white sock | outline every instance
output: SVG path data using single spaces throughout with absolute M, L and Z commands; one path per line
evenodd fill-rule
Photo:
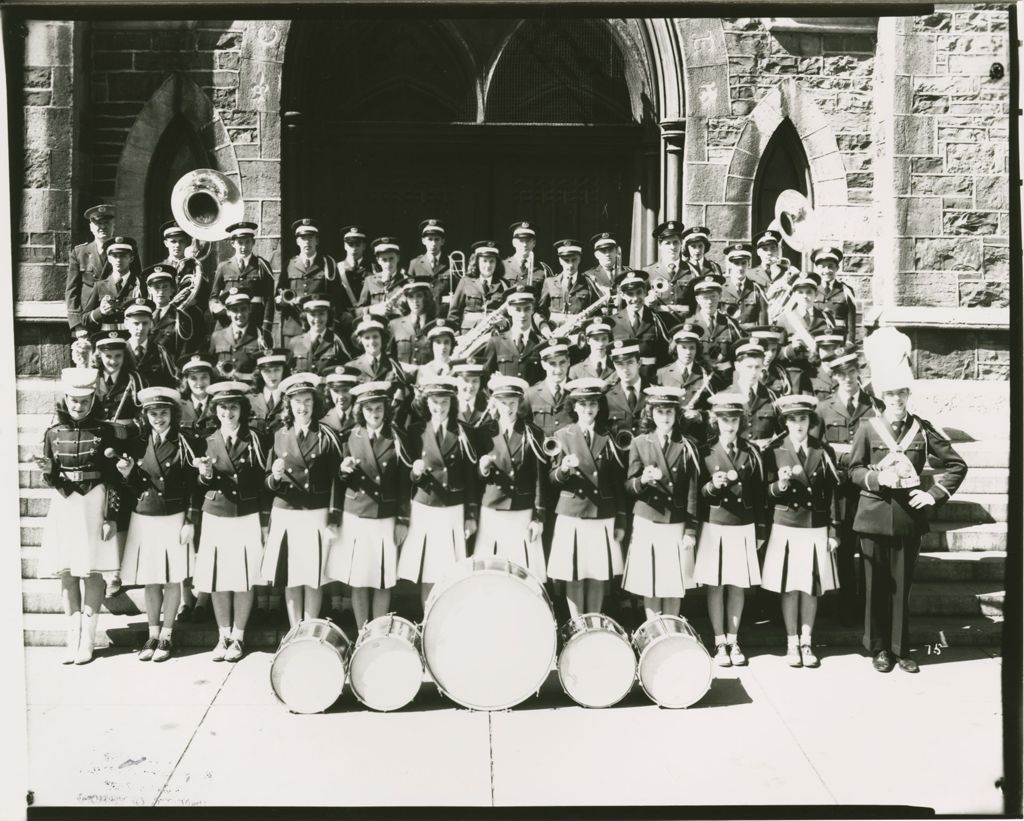
M 798 635 L 787 635 L 787 645 L 789 649 L 796 649 L 798 646 Z
M 223 640 L 228 640 L 230 636 L 230 628 L 220 627 L 218 630 L 220 638 L 225 639 Z
M 149 638 L 152 639 L 158 638 L 160 632 L 160 628 L 157 624 L 157 626 L 150 625 L 148 629 L 149 633 Z
M 802 631 L 800 638 L 800 644 L 803 646 L 812 646 L 812 639 L 810 631 Z
M 737 644 L 737 634 L 733 633 L 726 633 L 726 643 L 733 645 Z
M 172 628 L 162 627 L 159 631 L 159 640 L 171 640 L 172 636 Z
M 716 647 L 723 644 L 726 644 L 726 636 L 721 634 L 715 634 L 714 640 Z
M 244 637 L 244 630 L 237 628 L 232 628 L 230 632 L 230 639 L 233 641 L 242 641 Z

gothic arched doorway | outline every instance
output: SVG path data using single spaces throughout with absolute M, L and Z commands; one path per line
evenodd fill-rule
M 808 197 L 813 205 L 813 193 L 808 160 L 799 135 L 791 120 L 787 117 L 782 120 L 765 147 L 755 178 L 753 187 L 752 216 L 752 236 L 767 229 L 774 218 L 776 201 L 784 190 L 793 189 Z M 797 267 L 803 267 L 802 254 L 783 243 L 783 253 Z

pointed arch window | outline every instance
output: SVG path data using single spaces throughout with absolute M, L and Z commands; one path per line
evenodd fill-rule
M 753 236 L 768 228 L 775 216 L 775 204 L 780 194 L 787 189 L 795 189 L 813 201 L 809 163 L 797 130 L 789 118 L 784 118 L 765 147 L 754 180 L 751 227 Z M 801 254 L 783 245 L 786 256 L 797 266 L 801 265 Z

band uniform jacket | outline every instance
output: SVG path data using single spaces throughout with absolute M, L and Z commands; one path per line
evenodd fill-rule
M 154 313 L 153 326 L 149 338 L 161 345 L 175 361 L 182 356 L 205 349 L 205 328 L 202 312 L 195 304 L 185 309 L 174 307 L 157 308 Z
M 504 301 L 504 296 L 511 286 L 508 281 L 500 277 L 492 279 L 478 276 L 466 276 L 460 280 L 454 291 L 448 308 L 447 319 L 450 324 L 461 333 L 466 332 L 482 319 L 483 314 L 501 307 Z
M 697 362 L 693 363 L 684 376 L 681 364 L 677 361 L 669 365 L 665 366 L 657 371 L 657 384 L 664 386 L 680 388 L 683 392 L 681 402 L 684 410 L 705 410 L 708 406 L 707 400 L 717 389 L 718 381 L 714 372 L 705 368 Z
M 443 434 L 443 441 L 439 442 L 431 421 L 417 425 L 410 431 L 409 446 L 411 461 L 422 459 L 425 465 L 425 472 L 418 480 L 409 476 L 412 483 L 413 501 L 432 507 L 447 507 L 464 504 L 464 518 L 474 520 L 478 518 L 479 497 L 478 490 L 479 481 L 475 453 L 466 454 L 466 446 L 470 442 L 471 432 L 456 417 L 449 415 Z
M 720 310 L 732 319 L 742 330 L 752 326 L 763 326 L 768 324 L 768 316 L 767 299 L 763 290 L 759 285 L 748 278 L 744 278 L 743 282 L 738 288 L 728 283 L 723 288 L 719 304 Z
M 602 268 L 599 264 L 582 272 L 582 276 L 589 278 L 599 289 L 611 289 L 614 285 L 614 279 L 621 270 L 618 270 L 614 267 L 611 269 Z
M 304 333 L 306 329 L 302 310 L 299 306 L 299 300 L 308 295 L 314 295 L 326 298 L 337 316 L 340 310 L 340 285 L 338 277 L 337 264 L 331 256 L 318 252 L 312 259 L 309 269 L 305 267 L 303 255 L 292 256 L 278 278 L 275 300 L 275 310 L 280 327 L 280 334 L 275 333 L 275 338 L 280 338 L 282 346 L 292 338 Z M 294 294 L 293 300 L 289 302 L 283 300 L 282 294 L 283 290 L 291 290 Z
M 656 262 L 641 269 L 649 275 L 649 282 L 652 288 L 656 279 L 664 279 L 670 283 L 674 283 L 681 270 L 685 267 L 681 261 L 674 263 Z
M 544 283 L 548 277 L 548 270 L 544 264 L 534 257 L 533 270 L 528 270 L 527 257 L 520 259 L 512 256 L 502 260 L 505 276 L 512 287 L 523 286 L 529 288 L 538 300 Z
M 343 479 L 345 490 L 344 512 L 360 517 L 372 519 L 396 518 L 400 523 L 407 524 L 409 519 L 411 490 L 409 467 L 412 461 L 404 434 L 386 424 L 370 444 L 367 429 L 360 425 L 352 427 L 343 444 L 343 459 L 350 456 L 358 462 L 354 472 Z
M 73 246 L 69 256 L 69 263 L 66 280 L 65 297 L 69 327 L 73 330 L 83 324 L 83 306 L 92 302 L 92 292 L 105 264 L 105 260 L 95 240 Z
M 486 422 L 487 401 L 482 392 L 478 392 L 471 406 L 467 408 L 460 402 L 456 405 L 457 400 L 453 400 L 452 409 L 458 408 L 458 419 L 470 430 L 471 440 L 475 447 L 476 440 L 479 435 L 479 427 Z M 423 417 L 429 417 L 429 410 Z
M 789 360 L 777 355 L 762 373 L 761 381 L 776 395 L 802 394 L 811 395 L 814 391 L 812 379 L 816 369 L 803 359 Z
M 358 305 L 366 277 L 371 276 L 371 271 L 361 260 L 350 268 L 346 267 L 347 259 L 343 259 L 337 263 L 338 279 L 338 295 L 339 303 L 337 307 L 339 314 L 354 314 Z
M 632 322 L 628 309 L 624 307 L 615 312 L 611 317 L 613 324 L 613 339 L 636 338 L 640 344 L 640 362 L 653 376 L 654 368 L 658 363 L 661 352 L 666 350 L 663 340 L 664 334 L 659 318 L 649 307 L 643 306 L 638 315 L 636 325 Z
M 627 500 L 625 486 L 625 471 L 610 451 L 613 446 L 608 432 L 594 428 L 591 444 L 588 449 L 582 429 L 575 423 L 553 434 L 561 447 L 561 453 L 552 461 L 549 471 L 549 482 L 560 490 L 555 509 L 556 514 L 588 519 L 614 519 L 614 529 L 625 529 Z M 579 459 L 579 467 L 571 471 L 563 471 L 561 466 L 563 458 L 571 453 Z
M 207 398 L 203 398 L 200 410 L 190 396 L 179 401 L 179 406 L 181 413 L 179 424 L 179 429 L 190 433 L 192 439 L 203 441 L 219 427 L 219 423 L 214 414 L 214 409 Z
M 74 493 L 85 495 L 98 485 L 106 485 L 106 496 L 104 508 L 104 521 L 113 521 L 118 518 L 120 502 L 115 461 L 106 457 L 104 453 L 110 447 L 121 452 L 112 426 L 103 420 L 98 405 L 94 405 L 83 419 L 75 420 L 69 415 L 64 401 L 59 401 L 56 408 L 57 421 L 44 432 L 42 443 L 42 456 L 48 461 L 45 468 L 41 468 L 43 482 L 65 498 Z
M 352 354 L 339 337 L 328 329 L 323 332 L 315 342 L 308 332 L 290 339 L 287 346 L 290 356 L 292 373 L 311 371 L 319 374 L 327 366 L 343 364 L 352 358 Z
M 567 401 L 568 392 L 563 389 L 557 399 L 547 380 L 543 380 L 530 386 L 526 392 L 520 415 L 531 420 L 541 431 L 544 437 L 550 436 L 572 424 L 572 419 L 569 414 Z
M 354 417 L 354 406 L 350 406 L 346 411 L 340 411 L 336 405 L 330 409 L 320 420 L 320 423 L 329 427 L 342 437 L 343 443 L 352 429 L 356 425 L 356 421 Z
M 210 350 L 216 358 L 216 364 L 219 369 L 226 363 L 231 363 L 236 371 L 240 373 L 251 373 L 255 371 L 257 358 L 261 355 L 262 349 L 256 330 L 255 322 L 250 322 L 237 340 L 234 335 L 234 328 L 230 326 L 213 332 L 210 339 Z
M 908 412 L 903 422 L 892 426 L 881 416 L 882 423 L 888 425 L 893 438 L 900 443 L 914 421 L 918 422 L 920 429 L 903 451 L 919 476 L 929 460 L 944 472 L 934 477 L 934 484 L 926 490 L 935 500 L 935 506 L 914 509 L 908 505 L 912 490 L 881 487 L 878 482 L 879 471 L 875 468 L 890 452 L 870 422 L 863 421 L 855 434 L 849 459 L 850 480 L 861 489 L 853 526 L 856 533 L 894 537 L 917 537 L 927 532 L 929 512 L 949 499 L 966 477 L 967 465 L 948 440 L 926 421 Z
M 831 372 L 822 365 L 815 369 L 811 366 L 812 374 L 810 378 L 810 385 L 811 393 L 820 401 L 827 399 L 832 393 L 835 388 Z
M 568 379 L 573 380 L 583 377 L 589 377 L 602 379 L 609 385 L 614 385 L 618 380 L 618 376 L 611 362 L 610 356 L 606 355 L 604 359 L 599 362 L 588 357 L 571 366 L 568 373 Z
M 701 339 L 701 355 L 705 366 L 717 372 L 726 373 L 732 371 L 732 362 L 730 354 L 731 346 L 744 335 L 737 323 L 724 312 L 719 311 L 716 316 L 709 318 L 700 313 L 693 314 L 689 321 L 694 325 L 701 327 L 704 333 Z
M 213 476 L 208 481 L 199 473 L 199 483 L 204 492 L 203 512 L 224 517 L 237 517 L 259 513 L 261 526 L 266 527 L 269 522 L 269 496 L 266 492 L 264 483 L 266 454 L 264 445 L 255 431 L 240 429 L 230 452 L 221 430 L 217 430 L 206 439 L 206 451 L 205 456 L 213 460 Z
M 758 540 L 766 537 L 764 509 L 764 467 L 756 447 L 740 436 L 735 442 L 736 452 L 735 459 L 730 459 L 724 446 L 717 440 L 702 447 L 700 451 L 701 472 L 699 481 L 701 488 L 700 518 L 702 522 L 731 526 L 756 524 Z M 711 476 L 718 471 L 736 471 L 737 478 L 721 488 L 715 489 Z
M 773 438 L 781 432 L 782 424 L 773 404 L 777 396 L 761 382 L 756 383 L 752 397 L 749 391 L 741 389 L 738 382 L 734 379 L 729 390 L 746 395 L 745 410 L 745 427 L 743 436 L 751 442 L 761 444 Z
M 283 414 L 286 404 L 286 399 L 280 391 L 275 400 L 273 391 L 268 399 L 265 389 L 249 396 L 250 410 L 249 426 L 263 436 L 274 435 L 284 424 Z
M 250 324 L 270 334 L 273 328 L 275 313 L 275 305 L 274 296 L 275 282 L 270 265 L 261 257 L 253 253 L 243 269 L 240 259 L 236 256 L 221 262 L 216 269 L 211 290 L 215 296 L 232 287 L 246 287 L 251 295 Z M 226 310 L 214 318 L 215 326 L 224 327 L 231 322 Z
M 700 462 L 695 442 L 674 431 L 668 439 L 667 446 L 663 451 L 657 432 L 634 437 L 630 446 L 626 485 L 629 493 L 634 498 L 633 515 L 657 523 L 684 524 L 687 532 L 696 535 L 699 507 L 699 486 Z M 649 485 L 644 485 L 640 480 L 646 466 L 656 466 L 661 472 L 661 478 Z
M 111 330 L 124 326 L 123 305 L 140 294 L 138 279 L 131 271 L 116 282 L 108 270 L 105 274 L 95 280 L 88 298 L 83 301 L 82 306 L 81 324 L 91 332 L 102 330 Z M 100 308 L 104 296 L 109 296 L 114 302 L 114 311 L 107 315 L 103 315 Z
M 545 374 L 539 355 L 544 339 L 536 329 L 531 326 L 527 335 L 522 352 L 514 340 L 514 330 L 493 334 L 485 346 L 482 358 L 490 372 L 497 372 L 507 376 L 516 376 L 522 378 L 532 385 L 543 379 Z
M 336 525 L 340 523 L 342 502 L 339 473 L 342 445 L 335 432 L 325 425 L 313 422 L 301 441 L 293 426 L 281 427 L 273 436 L 273 444 L 266 460 L 266 487 L 273 495 L 272 507 L 293 510 L 305 510 L 328 509 L 328 523 Z M 280 481 L 273 478 L 272 467 L 277 458 L 284 462 L 284 476 Z
M 432 360 L 432 345 L 426 334 L 424 328 L 432 320 L 426 315 L 420 315 L 420 328 L 415 326 L 416 318 L 411 314 L 393 319 L 389 322 L 389 328 L 391 355 L 401 362 L 416 365 L 422 365 Z
M 137 397 L 138 391 L 144 388 L 145 384 L 139 374 L 132 371 L 127 362 L 120 369 L 112 382 L 108 384 L 109 375 L 101 371 L 97 384 L 94 404 L 100 409 L 101 417 L 110 422 L 130 422 L 136 418 L 140 409 Z M 125 438 L 127 431 L 119 424 L 114 428 L 120 438 Z
M 799 345 L 795 341 L 800 338 L 796 335 L 794 320 L 789 313 L 781 313 L 775 322 L 786 331 L 789 342 L 781 351 L 782 356 L 788 359 L 806 358 L 810 362 L 817 363 L 818 359 L 816 348 L 812 347 L 808 352 L 806 342 Z M 812 337 L 819 333 L 828 332 L 836 326 L 831 314 L 812 306 L 806 316 L 802 317 L 803 324 L 808 332 Z
M 532 520 L 543 523 L 545 511 L 545 492 L 547 463 L 543 456 L 539 457 L 535 447 L 543 455 L 541 448 L 543 436 L 539 429 L 520 419 L 513 426 L 507 438 L 499 429 L 497 425 L 481 431 L 478 437 L 478 455 L 482 458 L 485 454 L 494 457 L 487 475 L 481 477 L 482 487 L 481 505 L 496 510 L 512 511 L 532 510 Z
M 152 431 L 148 428 L 129 443 L 125 451 L 136 461 L 128 475 L 121 480 L 126 504 L 139 514 L 158 516 L 184 513 L 186 523 L 197 523 L 203 494 L 198 484 L 197 472 L 192 463 L 193 457 L 203 455 L 203 442 L 191 438 L 180 430 L 169 429 L 160 445 L 154 444 Z
M 173 388 L 177 386 L 177 370 L 174 360 L 162 346 L 150 337 L 141 356 L 137 356 L 130 346 L 126 354 L 126 358 L 131 357 L 131 367 L 141 378 L 145 387 L 160 386 Z
M 646 406 L 646 396 L 643 390 L 650 386 L 651 382 L 641 377 L 636 384 L 636 397 L 631 407 L 628 399 L 625 385 L 620 381 L 607 390 L 605 394 L 608 407 L 608 425 L 613 433 L 623 430 L 628 430 L 635 434 L 638 430 L 643 411 Z
M 819 289 L 815 303 L 815 307 L 832 315 L 837 322 L 846 322 L 846 340 L 850 345 L 856 342 L 857 309 L 855 293 L 850 285 L 835 278 L 827 288 L 824 283 Z
M 805 458 L 801 463 L 792 439 L 787 435 L 780 435 L 766 447 L 762 456 L 768 487 L 767 502 L 772 508 L 771 521 L 775 524 L 800 528 L 814 528 L 827 527 L 839 521 L 839 513 L 836 505 L 838 498 L 836 491 L 840 480 L 834 456 L 827 444 L 809 436 L 804 444 Z M 795 472 L 791 475 L 787 489 L 782 491 L 778 480 L 779 468 L 800 468 L 800 472 Z
M 556 328 L 572 315 L 580 313 L 600 297 L 598 290 L 592 282 L 578 272 L 570 281 L 564 274 L 548 277 L 543 283 L 537 309 L 538 314 L 552 329 Z
M 437 278 L 448 273 L 450 267 L 448 257 L 443 254 L 439 254 L 437 258 L 437 265 L 433 264 L 430 255 L 424 253 L 412 259 L 409 264 L 407 274 L 410 279 L 425 278 L 429 278 L 436 281 Z
M 851 415 L 837 392 L 824 399 L 819 401 L 810 431 L 812 436 L 826 441 L 835 453 L 841 474 L 845 475 L 849 466 L 849 459 L 855 434 L 867 418 L 877 415 L 878 411 L 870 396 L 861 389 Z
M 174 269 L 176 291 L 180 291 L 185 285 L 193 286 L 197 275 L 200 279 L 199 287 L 191 307 L 207 305 L 211 291 L 212 280 L 206 276 L 201 262 L 193 257 L 186 256 L 180 259 L 165 258 L 161 263 Z
M 348 361 L 347 365 L 358 370 L 363 381 L 386 381 L 404 389 L 407 385 L 408 381 L 401 364 L 393 358 L 386 355 L 377 356 L 377 367 L 373 366 L 372 357 L 368 354 L 364 353 L 359 356 Z
M 403 273 L 399 272 L 393 275 L 389 280 L 385 281 L 382 273 L 375 272 L 365 276 L 358 303 L 357 311 L 360 315 L 368 313 L 370 307 L 384 303 L 401 292 L 402 286 L 406 284 L 409 280 Z M 387 312 L 387 317 L 396 317 L 402 315 L 405 311 L 405 304 L 403 299 L 398 299 L 395 307 Z

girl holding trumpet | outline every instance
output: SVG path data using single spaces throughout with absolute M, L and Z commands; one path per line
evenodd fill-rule
M 646 619 L 660 614 L 679 616 L 681 600 L 687 589 L 695 587 L 694 569 L 698 510 L 700 465 L 695 443 L 681 433 L 683 425 L 682 401 L 683 389 L 671 386 L 653 386 L 645 389 L 646 399 L 645 415 L 653 420 L 654 430 L 636 437 L 631 441 L 626 485 L 629 493 L 635 499 L 633 527 L 622 584 L 624 590 L 643 597 Z
M 330 578 L 350 585 L 353 611 L 357 628 L 389 611 L 391 590 L 396 583 L 398 547 L 405 539 L 409 520 L 409 469 L 412 464 L 402 434 L 394 427 L 390 418 L 390 383 L 383 381 L 364 382 L 351 389 L 355 410 L 355 424 L 343 442 L 340 475 L 345 487 L 340 538 L 331 545 L 326 571 Z
M 717 393 L 710 400 L 713 423 L 717 431 L 717 440 L 702 447 L 700 451 L 700 530 L 694 574 L 695 582 L 707 587 L 707 606 L 716 645 L 715 662 L 720 666 L 745 665 L 747 660 L 738 643 L 738 633 L 742 615 L 746 590 L 761 583 L 756 543 L 761 539 L 764 473 L 758 450 L 741 435 L 745 409 L 745 396 L 734 393 Z
M 817 405 L 814 396 L 790 395 L 777 398 L 775 404 L 789 431 L 769 443 L 764 452 L 764 463 L 768 487 L 768 501 L 773 504 L 772 525 L 764 560 L 762 587 L 781 594 L 781 607 L 787 635 L 787 662 L 794 667 L 819 667 L 819 661 L 813 651 L 812 634 L 819 596 L 838 587 L 838 575 L 834 553 L 838 547 L 836 494 L 839 478 L 833 453 L 827 445 L 808 436 L 810 421 Z
M 124 497 L 132 501 L 134 508 L 129 522 L 121 568 L 122 583 L 129 585 L 144 585 L 149 635 L 138 657 L 140 661 L 164 662 L 173 653 L 172 630 L 181 595 L 181 584 L 193 574 L 195 528 L 201 497 L 195 470 L 196 447 L 179 428 L 181 396 L 177 390 L 152 386 L 139 392 L 144 417 L 140 435 L 128 444 L 127 451 L 115 464 L 123 479 Z
M 606 383 L 598 378 L 581 378 L 567 383 L 572 424 L 554 433 L 552 448 L 556 454 L 552 459 L 549 477 L 552 484 L 560 490 L 555 510 L 556 514 L 547 571 L 550 578 L 565 581 L 569 615 L 573 618 L 580 614 L 601 612 L 609 580 L 622 574 L 623 564 L 622 544 L 625 528 L 626 501 L 623 471 L 616 457 L 609 452 L 613 445 L 607 427 L 608 406 L 604 398 Z
M 329 549 L 337 536 L 340 517 L 338 479 L 341 445 L 333 429 L 316 421 L 323 415 L 322 400 L 318 390 L 322 379 L 316 374 L 305 372 L 287 377 L 280 385 L 285 397 L 284 426 L 275 433 L 272 449 L 268 454 L 269 469 L 265 481 L 266 488 L 274 496 L 269 528 L 260 571 L 261 577 L 276 586 L 284 587 L 285 603 L 290 627 L 319 615 Z
M 253 586 L 260 583 L 260 568 L 267 515 L 265 489 L 265 452 L 257 434 L 248 428 L 249 408 L 246 383 L 236 381 L 223 381 L 210 386 L 207 392 L 214 407 L 220 428 L 206 439 L 205 455 L 196 459 L 200 486 L 205 492 L 203 504 L 203 527 L 198 550 L 194 580 L 197 591 L 211 594 L 219 635 L 212 660 L 236 662 L 244 655 L 244 633 L 253 604 Z

